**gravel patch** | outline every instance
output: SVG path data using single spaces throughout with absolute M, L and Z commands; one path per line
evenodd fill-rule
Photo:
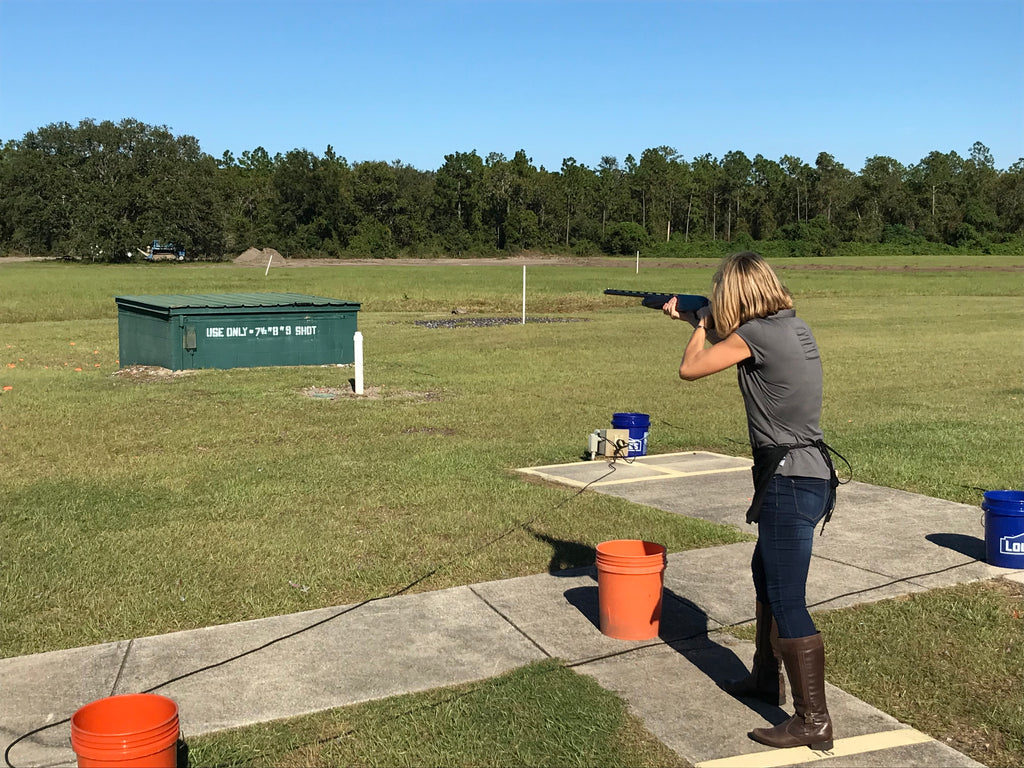
M 492 327 L 510 325 L 519 325 L 523 323 L 522 318 L 504 317 L 493 317 L 489 318 L 462 318 L 414 321 L 415 325 L 428 328 L 486 327 Z M 533 318 L 527 317 L 525 323 L 556 323 L 589 322 L 588 318 Z

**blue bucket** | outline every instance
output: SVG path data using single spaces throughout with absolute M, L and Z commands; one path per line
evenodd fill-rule
M 997 490 L 985 492 L 982 505 L 985 515 L 986 562 L 998 567 L 1024 569 L 1024 491 Z
M 642 456 L 646 455 L 650 421 L 649 415 L 641 413 L 614 413 L 612 419 L 612 429 L 629 429 L 629 443 L 627 457 Z

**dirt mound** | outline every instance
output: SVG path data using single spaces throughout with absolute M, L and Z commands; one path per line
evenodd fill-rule
M 172 370 L 158 366 L 135 365 L 122 368 L 116 371 L 112 375 L 118 378 L 136 382 L 150 382 L 171 380 L 195 374 L 195 370 Z
M 281 266 L 285 264 L 285 259 L 279 252 L 272 248 L 266 248 L 260 249 L 251 247 L 245 251 L 234 259 L 233 263 L 245 265 L 265 266 L 269 263 L 273 266 Z

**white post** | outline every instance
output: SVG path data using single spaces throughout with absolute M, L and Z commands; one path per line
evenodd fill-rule
M 522 299 L 522 324 L 526 325 L 526 266 L 524 263 L 523 268 L 523 276 Z
M 265 272 L 265 277 L 268 275 L 270 266 L 271 266 L 272 261 L 273 257 L 272 253 L 269 259 L 268 258 L 268 263 Z
M 639 272 L 639 251 L 636 251 L 636 274 L 640 273 Z
M 354 390 L 356 395 L 362 395 L 364 391 L 363 372 L 363 334 L 357 330 L 354 334 L 354 359 L 355 369 Z

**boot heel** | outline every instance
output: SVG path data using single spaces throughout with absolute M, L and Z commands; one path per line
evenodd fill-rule
M 835 742 L 831 739 L 828 740 L 809 744 L 809 748 L 816 751 L 832 751 Z

